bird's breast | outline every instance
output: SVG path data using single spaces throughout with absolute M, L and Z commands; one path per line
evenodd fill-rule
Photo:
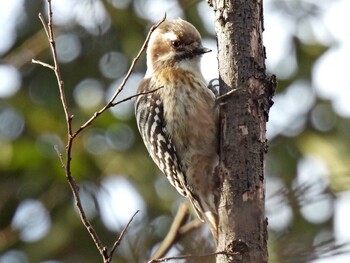
M 207 87 L 202 75 L 197 75 L 190 72 L 171 72 L 157 79 L 162 82 L 157 84 L 164 87 L 159 90 L 161 99 L 163 103 L 164 116 L 166 129 L 176 146 L 177 151 L 187 151 L 188 149 L 205 154 L 208 152 L 208 154 L 212 153 L 212 148 L 215 147 L 216 135 L 216 128 L 217 112 L 215 108 L 215 96 Z

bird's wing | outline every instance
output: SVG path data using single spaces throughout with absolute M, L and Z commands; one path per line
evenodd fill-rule
M 180 194 L 187 197 L 186 184 L 186 178 L 181 166 L 181 161 L 178 156 L 174 145 L 167 131 L 166 123 L 164 117 L 163 105 L 157 92 L 150 93 L 138 96 L 135 106 L 137 125 L 146 147 L 150 155 L 161 171 L 165 174 L 167 178 Z M 140 85 L 138 93 L 148 91 L 149 80 L 145 79 Z

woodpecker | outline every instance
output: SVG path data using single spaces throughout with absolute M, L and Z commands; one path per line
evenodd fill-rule
M 188 22 L 179 18 L 172 20 L 165 20 L 153 33 L 150 38 L 147 49 L 147 70 L 145 76 L 138 89 L 138 93 L 151 92 L 138 97 L 135 104 L 135 112 L 138 128 L 145 145 L 152 159 L 179 193 L 190 200 L 199 218 L 208 224 L 215 238 L 217 230 L 217 213 L 214 201 L 214 183 L 213 172 L 218 162 L 217 147 L 217 131 L 218 111 L 215 105 L 215 95 L 208 87 L 200 69 L 200 57 L 211 50 L 202 46 L 201 37 L 196 28 Z

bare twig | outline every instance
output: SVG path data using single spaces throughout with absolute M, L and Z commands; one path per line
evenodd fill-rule
M 55 67 L 51 65 L 44 62 L 33 59 L 32 58 L 32 63 L 42 65 L 40 66 L 46 67 L 54 71 L 55 71 Z
M 215 102 L 217 106 L 218 105 L 226 102 L 224 101 L 228 99 L 233 95 L 233 94 L 239 91 L 245 91 L 244 89 L 240 88 L 236 89 L 233 89 L 228 92 L 227 93 L 217 97 L 216 98 Z
M 196 218 L 194 219 L 188 223 L 184 225 L 180 228 L 178 232 L 180 236 L 181 235 L 184 235 L 193 230 L 198 228 L 199 227 L 203 225 L 203 222 L 198 219 L 200 218 Z
M 54 145 L 54 148 L 58 156 L 61 163 L 63 169 L 65 170 L 65 164 L 62 154 L 59 150 L 57 145 Z
M 163 18 L 155 25 L 151 27 L 147 36 L 139 52 L 135 58 L 134 58 L 130 67 L 126 75 L 116 91 L 113 95 L 110 100 L 107 104 L 106 107 L 108 107 L 108 105 L 111 105 L 115 99 L 122 90 L 130 76 L 133 70 L 136 63 L 143 52 L 147 47 L 149 40 L 154 30 L 156 30 L 160 24 L 164 22 L 166 18 L 166 14 L 164 14 Z
M 48 26 L 46 23 L 42 14 L 40 13 L 39 12 L 38 16 L 42 24 L 44 30 L 48 39 L 50 40 L 52 36 L 53 39 L 53 34 L 50 33 L 48 27 L 49 26 L 50 28 L 50 24 L 52 27 L 52 22 L 51 24 L 49 20 Z M 52 11 L 51 9 L 50 11 L 51 3 L 52 2 L 48 3 L 50 6 L 49 8 L 48 6 L 48 17 L 50 20 L 50 16 L 52 19 Z
M 40 12 L 39 14 L 39 18 L 42 24 L 50 44 L 50 46 L 52 53 L 54 65 L 53 64 L 53 69 L 56 76 L 57 81 L 59 89 L 61 102 L 62 102 L 65 115 L 68 132 L 68 140 L 72 132 L 71 124 L 72 116 L 70 116 L 66 99 L 64 88 L 64 83 L 61 76 L 60 68 L 58 62 L 58 58 L 56 49 L 56 45 L 54 37 L 52 19 L 52 11 L 51 0 L 47 0 L 48 5 L 47 14 L 48 18 L 48 22 L 46 26 L 46 24 L 43 16 Z
M 168 233 L 164 240 L 152 257 L 153 259 L 147 262 L 149 263 L 166 262 L 172 260 L 185 259 L 196 258 L 200 258 L 214 256 L 221 254 L 232 255 L 230 256 L 235 256 L 239 255 L 238 253 L 230 254 L 222 251 L 199 255 L 183 255 L 179 256 L 163 257 L 168 251 L 174 243 L 177 238 L 181 235 L 183 235 L 204 224 L 198 219 L 193 220 L 183 226 L 181 226 L 185 218 L 188 213 L 189 208 L 187 203 L 183 202 L 180 206 Z
M 212 256 L 221 255 L 238 256 L 241 254 L 237 253 L 228 253 L 224 251 L 219 251 L 221 252 L 215 252 L 206 254 L 198 255 L 188 255 L 174 256 L 161 258 L 157 259 L 153 259 L 149 261 L 148 262 L 148 263 L 165 262 L 172 260 L 198 258 L 203 258 Z
M 57 53 L 52 24 L 52 11 L 51 0 L 47 0 L 48 6 L 48 21 L 47 26 L 41 13 L 39 17 L 42 23 L 50 44 L 50 46 L 52 53 L 54 65 L 52 66 L 42 62 L 34 60 L 34 62 L 42 65 L 48 67 L 54 71 L 57 80 L 60 96 L 66 120 L 67 130 L 68 130 L 67 135 L 66 156 L 65 163 L 61 154 L 59 154 L 60 160 L 62 165 L 65 170 L 66 177 L 70 187 L 72 191 L 76 206 L 78 210 L 81 220 L 88 231 L 99 251 L 101 255 L 105 254 L 106 249 L 101 242 L 97 234 L 92 226 L 90 222 L 87 218 L 83 209 L 81 201 L 79 195 L 79 188 L 71 174 L 71 154 L 73 142 L 72 133 L 72 127 L 71 123 L 73 116 L 70 115 L 68 107 L 64 90 L 64 83 L 62 79 L 59 66 L 58 61 Z
M 154 89 L 150 91 L 144 92 L 139 93 L 128 97 L 117 102 L 111 104 L 111 107 L 113 107 L 127 101 L 139 96 L 146 95 L 154 92 L 164 87 L 159 87 L 161 88 Z
M 113 245 L 110 253 L 108 257 L 110 258 L 110 260 L 111 262 L 114 252 L 119 245 L 123 238 L 126 232 L 126 231 L 133 220 L 134 218 L 140 210 L 137 210 L 131 218 L 127 224 L 124 228 L 116 241 Z
M 89 125 L 101 114 L 107 109 L 122 102 L 114 103 L 113 102 L 118 95 L 122 90 L 131 74 L 137 61 L 147 46 L 148 41 L 153 31 L 165 20 L 165 16 L 159 23 L 151 28 L 147 37 L 137 56 L 134 59 L 126 76 L 110 100 L 101 110 L 97 112 L 84 124 L 74 133 L 72 131 L 72 121 L 73 117 L 69 112 L 64 89 L 64 83 L 61 76 L 53 30 L 52 19 L 52 11 L 51 0 L 47 0 L 48 8 L 48 21 L 47 25 L 42 14 L 39 14 L 39 18 L 42 24 L 50 44 L 50 48 L 52 52 L 53 60 L 53 65 L 48 64 L 38 60 L 32 59 L 32 63 L 39 64 L 54 71 L 58 85 L 60 94 L 60 98 L 63 108 L 65 116 L 67 128 L 67 134 L 66 157 L 65 161 L 60 152 L 56 149 L 62 166 L 64 170 L 75 201 L 75 206 L 77 207 L 79 214 L 81 220 L 93 240 L 105 263 L 111 262 L 115 249 L 118 247 L 130 224 L 136 215 L 138 210 L 133 216 L 123 230 L 118 239 L 113 246 L 110 253 L 108 253 L 107 249 L 101 242 L 96 232 L 85 214 L 79 195 L 79 187 L 72 176 L 71 171 L 72 149 L 74 138 L 85 128 Z M 134 96 L 144 95 L 142 94 L 138 94 Z M 125 101 L 129 98 L 123 100 Z
M 189 209 L 188 204 L 187 202 L 182 202 L 179 207 L 176 215 L 171 226 L 167 235 L 152 257 L 154 259 L 159 258 L 164 256 L 167 252 L 173 245 L 178 235 L 179 230 L 185 219 L 188 214 Z
M 143 52 L 147 47 L 150 37 L 156 28 L 162 23 L 163 23 L 166 18 L 166 13 L 163 18 L 155 25 L 151 27 L 147 36 L 139 52 L 135 58 L 134 58 L 130 67 L 127 73 L 122 82 L 117 89 L 107 104 L 102 108 L 98 111 L 94 113 L 92 117 L 87 121 L 79 128 L 77 130 L 72 136 L 73 138 L 77 135 L 84 129 L 88 126 L 100 115 L 109 108 L 113 106 L 114 106 L 113 103 L 115 99 L 121 91 L 122 91 L 134 68 L 136 63 L 139 59 Z

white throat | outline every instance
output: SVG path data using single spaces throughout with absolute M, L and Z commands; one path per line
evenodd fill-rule
M 201 75 L 202 75 L 200 67 L 200 57 L 196 57 L 192 59 L 186 59 L 181 61 L 177 63 L 177 67 L 185 71 L 188 71 L 196 75 L 200 74 Z

